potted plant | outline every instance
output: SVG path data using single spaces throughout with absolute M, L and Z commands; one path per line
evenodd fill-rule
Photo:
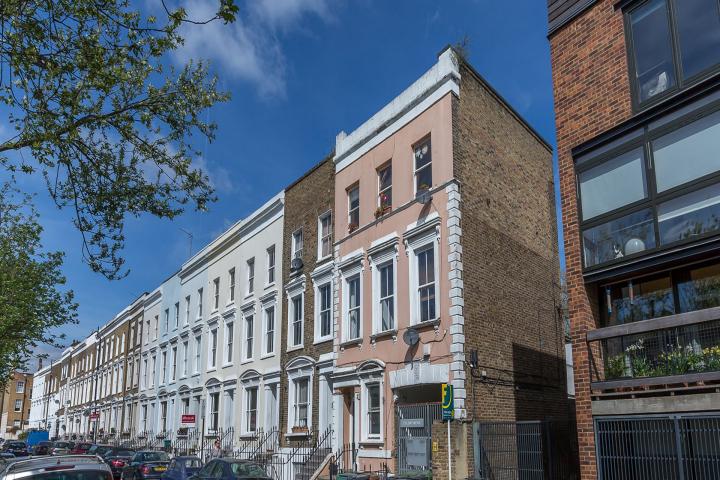
M 358 224 L 356 223 L 350 223 L 348 227 L 348 229 L 349 233 L 353 233 L 354 231 L 358 229 Z

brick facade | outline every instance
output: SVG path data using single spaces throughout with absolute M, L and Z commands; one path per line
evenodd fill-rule
M 335 168 L 331 157 L 327 157 L 285 190 L 284 236 L 281 253 L 284 257 L 282 277 L 284 284 L 300 275 L 305 275 L 303 349 L 288 352 L 288 322 L 289 308 L 284 308 L 280 327 L 281 331 L 280 358 L 281 371 L 279 424 L 281 433 L 285 431 L 288 418 L 288 378 L 285 366 L 292 360 L 301 356 L 312 357 L 316 362 L 321 355 L 333 352 L 333 341 L 328 341 L 314 345 L 314 289 L 310 273 L 319 265 L 317 256 L 318 246 L 318 216 L 332 209 L 334 197 L 334 178 Z M 290 260 L 292 234 L 300 228 L 303 228 L 303 269 L 298 272 L 291 271 Z M 312 414 L 312 425 L 318 426 L 318 375 L 313 375 Z M 281 445 L 287 445 L 285 437 L 281 434 Z M 283 293 L 283 301 L 287 303 L 287 296 Z M 332 257 L 321 263 L 332 262 Z
M 465 336 L 465 360 L 469 360 L 470 352 L 477 349 L 479 366 L 475 375 L 485 371 L 488 378 L 473 381 L 469 368 L 467 374 L 468 414 L 470 418 L 500 420 L 536 420 L 548 418 L 565 418 L 568 414 L 562 324 L 557 309 L 559 305 L 559 272 L 551 148 L 523 123 L 467 65 L 462 71 L 461 95 L 454 103 L 454 163 L 461 193 Z
M 587 331 L 597 327 L 597 295 L 594 289 L 588 291 L 583 280 L 581 258 L 581 249 L 574 166 L 571 149 L 593 138 L 630 117 L 632 113 L 622 12 L 614 9 L 615 0 L 602 0 L 550 37 L 555 103 L 558 154 L 567 282 L 573 351 L 576 411 L 581 472 L 582 479 L 597 478 L 594 435 L 591 405 L 589 351 L 585 340 Z

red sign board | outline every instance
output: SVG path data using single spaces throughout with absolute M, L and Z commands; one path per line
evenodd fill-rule
M 89 417 L 90 421 L 95 421 L 99 420 L 100 414 L 97 412 L 92 412 L 94 413 L 90 413 Z
M 181 422 L 182 424 L 186 424 L 195 425 L 196 421 L 196 415 L 194 414 L 184 414 L 182 415 L 181 416 Z

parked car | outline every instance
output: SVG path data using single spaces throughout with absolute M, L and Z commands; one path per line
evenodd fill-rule
M 130 461 L 136 452 L 133 450 L 121 447 L 113 447 L 104 454 L 103 458 L 112 470 L 114 479 L 118 479 L 121 477 L 123 469 L 130 463 Z
M 111 445 L 94 444 L 88 449 L 87 454 L 96 455 L 102 457 L 109 451 L 115 447 Z
M 76 443 L 71 450 L 70 453 L 71 454 L 75 455 L 80 454 L 87 454 L 89 450 L 92 446 L 92 443 L 84 442 L 79 442 L 81 443 Z
M 202 466 L 202 462 L 200 458 L 196 456 L 180 456 L 172 459 L 168 465 L 168 469 L 165 473 L 161 475 L 162 480 L 186 480 L 190 477 L 198 472 Z
M 240 478 L 250 480 L 270 480 L 271 478 L 261 466 L 251 461 L 231 458 L 221 458 L 211 460 L 206 464 L 194 475 L 188 480 L 236 480 Z
M 32 455 L 37 456 L 50 455 L 53 447 L 53 442 L 49 441 L 41 441 L 35 445 L 32 449 Z
M 108 480 L 112 480 L 112 474 L 109 467 L 97 457 L 84 455 L 69 455 L 65 456 L 51 457 L 45 456 L 0 463 L 0 480 Z
M 120 478 L 124 480 L 159 479 L 163 473 L 167 471 L 170 459 L 167 453 L 158 451 L 141 451 L 136 453 L 130 460 L 130 464 L 124 468 Z
M 56 441 L 52 450 L 52 455 L 65 455 L 70 454 L 71 450 L 75 447 L 75 442 L 69 441 Z
M 6 441 L 3 447 L 3 451 L 11 453 L 16 457 L 21 457 L 30 455 L 29 449 L 27 443 L 20 441 Z

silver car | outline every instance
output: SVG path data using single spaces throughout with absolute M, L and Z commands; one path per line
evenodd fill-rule
M 112 471 L 102 459 L 96 456 L 84 455 L 67 455 L 65 456 L 24 458 L 20 459 L 0 460 L 0 480 L 18 480 L 22 479 L 31 480 L 113 480 Z

